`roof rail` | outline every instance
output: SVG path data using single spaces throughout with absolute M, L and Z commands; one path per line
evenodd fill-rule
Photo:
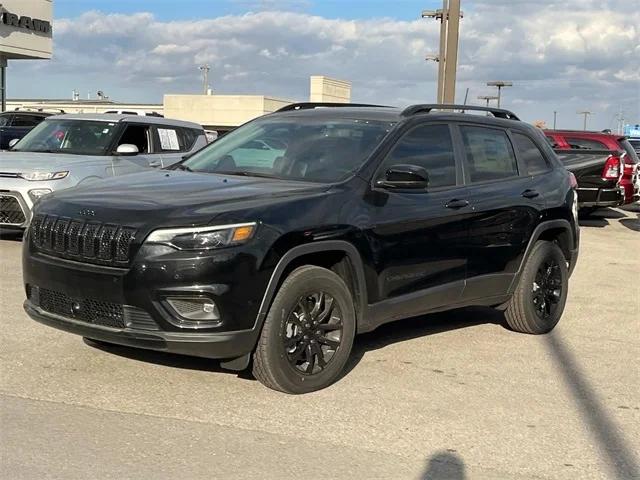
M 66 112 L 62 109 L 45 107 L 27 106 L 20 107 L 16 107 L 13 111 L 20 112 L 28 112 L 49 113 L 60 113 L 64 114 Z
M 391 107 L 384 105 L 365 104 L 355 103 L 348 103 L 326 102 L 300 102 L 287 105 L 273 112 L 276 113 L 291 111 L 304 110 L 319 108 L 330 107 L 372 107 L 391 108 Z
M 420 104 L 407 107 L 401 114 L 402 116 L 406 117 L 422 113 L 428 113 L 434 110 L 463 110 L 483 111 L 491 113 L 494 117 L 499 118 L 513 120 L 521 120 L 514 113 L 508 110 L 489 107 L 467 105 L 445 104 Z

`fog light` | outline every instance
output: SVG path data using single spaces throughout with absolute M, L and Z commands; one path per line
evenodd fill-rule
M 195 297 L 191 298 L 183 297 L 175 297 L 171 298 L 167 298 L 167 302 L 176 313 L 182 318 L 198 322 L 211 322 L 220 320 L 220 315 L 216 304 L 211 299 Z
M 53 190 L 44 188 L 42 189 L 33 189 L 28 192 L 33 202 L 34 202 L 39 199 L 39 198 L 52 192 L 52 191 Z

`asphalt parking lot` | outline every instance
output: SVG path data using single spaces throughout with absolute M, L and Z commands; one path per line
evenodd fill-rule
M 210 361 L 123 348 L 88 345 L 81 338 L 36 324 L 22 310 L 23 293 L 20 269 L 20 242 L 14 239 L 0 240 L 0 400 L 0 476 L 7 479 L 246 478 L 579 479 L 629 479 L 639 475 L 640 420 L 640 208 L 621 210 L 603 210 L 583 222 L 580 259 L 571 281 L 567 309 L 557 329 L 550 335 L 534 337 L 510 332 L 501 325 L 501 315 L 486 309 L 470 309 L 425 317 L 388 325 L 356 339 L 354 358 L 344 379 L 326 390 L 303 396 L 288 396 L 268 390 L 247 375 L 224 372 Z

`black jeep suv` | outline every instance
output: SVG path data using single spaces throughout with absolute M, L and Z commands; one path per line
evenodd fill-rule
M 288 393 L 303 393 L 326 387 L 340 376 L 357 334 L 394 320 L 471 305 L 491 306 L 504 309 L 507 323 L 515 331 L 538 334 L 550 331 L 560 319 L 567 296 L 568 278 L 577 258 L 579 237 L 572 177 L 557 159 L 541 132 L 504 110 L 438 105 L 415 105 L 404 110 L 373 106 L 297 104 L 247 123 L 170 169 L 134 174 L 48 195 L 36 204 L 33 220 L 26 234 L 23 263 L 27 297 L 25 309 L 36 321 L 98 341 L 219 359 L 226 368 L 240 370 L 252 365 L 254 376 L 269 387 Z M 463 109 L 490 112 L 492 116 L 455 113 Z

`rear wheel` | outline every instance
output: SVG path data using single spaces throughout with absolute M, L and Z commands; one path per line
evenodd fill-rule
M 532 334 L 543 334 L 552 330 L 558 322 L 563 312 L 566 301 L 568 289 L 568 273 L 566 260 L 562 251 L 557 244 L 546 241 L 538 241 L 534 246 L 524 268 L 518 285 L 511 299 L 505 312 L 506 321 L 511 329 L 520 332 Z
M 330 270 L 314 266 L 304 266 L 293 271 L 282 284 L 269 311 L 254 355 L 253 374 L 262 383 L 270 388 L 292 394 L 306 393 L 327 387 L 339 377 L 349 357 L 356 329 L 355 314 L 352 297 L 343 280 Z

